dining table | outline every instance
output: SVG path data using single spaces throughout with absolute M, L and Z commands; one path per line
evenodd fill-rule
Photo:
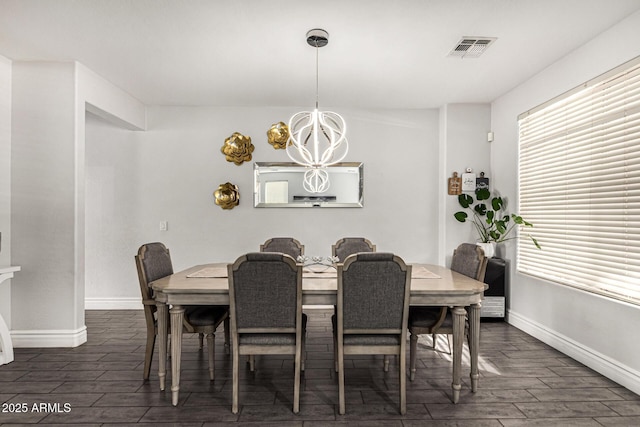
M 457 403 L 460 395 L 463 345 L 465 334 L 465 323 L 468 318 L 469 324 L 469 347 L 471 391 L 476 392 L 478 385 L 479 374 L 478 367 L 478 355 L 480 339 L 480 309 L 486 284 L 442 266 L 429 264 L 412 264 L 412 272 L 410 298 L 410 306 L 451 306 L 453 321 L 452 402 Z M 153 290 L 157 308 L 160 389 L 165 391 L 168 323 L 170 315 L 171 331 L 171 366 L 172 382 L 171 389 L 173 406 L 178 404 L 180 385 L 180 371 L 182 344 L 182 327 L 186 305 L 229 305 L 229 290 L 226 263 L 213 263 L 194 266 L 149 283 Z M 337 272 L 335 268 L 311 269 L 304 268 L 303 273 L 302 294 L 302 302 L 306 309 L 315 306 L 335 306 L 337 299 Z

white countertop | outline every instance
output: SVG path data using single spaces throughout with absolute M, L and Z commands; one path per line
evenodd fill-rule
M 0 267 L 0 274 L 4 274 L 16 272 L 21 270 L 21 267 L 19 266 L 9 266 L 5 267 Z

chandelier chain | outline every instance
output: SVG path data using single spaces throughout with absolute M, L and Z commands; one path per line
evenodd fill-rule
M 319 48 L 320 47 L 316 46 L 316 99 L 315 106 L 317 110 L 319 107 Z

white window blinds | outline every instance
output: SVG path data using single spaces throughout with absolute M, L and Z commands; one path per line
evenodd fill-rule
M 519 161 L 520 187 L 519 214 L 535 225 L 530 231 L 539 240 L 542 250 L 536 249 L 528 239 L 519 239 L 517 268 L 520 272 L 640 305 L 640 60 L 635 60 L 590 82 L 519 117 L 520 149 Z

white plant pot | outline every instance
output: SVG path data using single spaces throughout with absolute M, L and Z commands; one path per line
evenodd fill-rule
M 495 256 L 496 250 L 496 243 L 494 242 L 485 242 L 487 243 L 481 242 L 475 243 L 482 248 L 484 252 L 486 257 L 491 258 Z

